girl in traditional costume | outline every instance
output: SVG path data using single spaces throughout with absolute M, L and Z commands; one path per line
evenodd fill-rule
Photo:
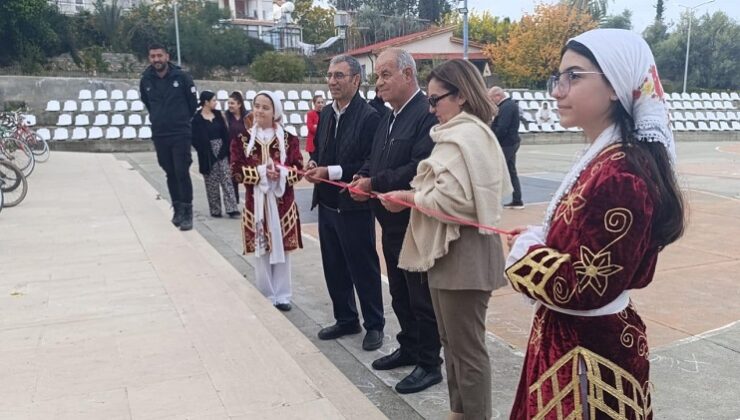
M 549 80 L 548 89 L 558 103 L 561 124 L 565 127 L 580 126 L 590 143 L 563 181 L 549 205 L 542 225 L 519 229 L 508 239 L 512 249 L 507 261 L 506 275 L 514 288 L 537 304 L 519 387 L 511 415 L 511 419 L 652 419 L 646 327 L 629 298 L 629 290 L 646 287 L 653 279 L 659 252 L 682 235 L 684 228 L 684 206 L 674 170 L 675 151 L 664 94 L 652 53 L 644 40 L 630 30 L 596 29 L 569 40 L 565 47 L 558 73 Z
M 293 185 L 300 180 L 296 170 L 302 170 L 303 162 L 298 138 L 285 132 L 280 122 L 282 118 L 282 106 L 280 101 L 271 91 L 261 91 L 255 96 L 252 114 L 254 122 L 244 135 L 231 144 L 231 174 L 246 187 L 246 198 L 242 224 L 245 254 L 255 252 L 255 274 L 257 287 L 279 310 L 286 311 L 291 309 L 290 299 L 292 295 L 290 257 L 288 252 L 302 247 L 299 215 L 295 201 Z

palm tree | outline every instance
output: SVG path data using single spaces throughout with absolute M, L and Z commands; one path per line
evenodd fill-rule
M 560 0 L 564 3 L 580 11 L 589 13 L 595 20 L 600 21 L 607 15 L 607 11 L 609 0 Z

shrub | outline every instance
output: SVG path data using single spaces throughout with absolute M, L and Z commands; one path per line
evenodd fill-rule
M 250 73 L 257 81 L 264 82 L 295 83 L 302 82 L 306 71 L 306 67 L 304 59 L 298 55 L 282 53 L 271 51 L 258 56 L 250 66 Z

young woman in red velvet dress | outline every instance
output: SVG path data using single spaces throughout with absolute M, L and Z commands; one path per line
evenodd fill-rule
M 597 29 L 572 38 L 566 45 L 558 72 L 549 81 L 550 94 L 557 100 L 562 126 L 581 127 L 590 144 L 567 175 L 551 202 L 542 225 L 519 229 L 508 239 L 512 249 L 507 262 L 506 274 L 514 289 L 533 301 L 536 307 L 519 387 L 511 415 L 511 419 L 652 419 L 646 327 L 629 298 L 629 290 L 647 287 L 653 279 L 658 256 L 661 250 L 681 236 L 684 228 L 684 205 L 674 172 L 675 152 L 664 96 L 652 53 L 643 39 L 631 31 L 611 29 Z

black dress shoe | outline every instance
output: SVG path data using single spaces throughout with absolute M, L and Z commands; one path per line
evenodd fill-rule
M 234 212 L 229 212 L 227 213 L 229 217 L 233 219 L 238 218 L 242 215 L 241 214 L 239 211 L 232 211 Z
M 387 370 L 394 369 L 399 367 L 416 365 L 416 361 L 405 353 L 399 348 L 389 355 L 385 356 L 373 361 L 372 365 L 373 369 L 378 370 Z
M 321 329 L 318 334 L 318 338 L 322 340 L 330 340 L 339 338 L 346 335 L 356 334 L 361 332 L 362 330 L 359 324 L 342 325 L 336 324 L 331 326 Z
M 406 394 L 419 392 L 441 382 L 443 378 L 439 367 L 426 369 L 418 365 L 412 372 L 395 386 L 396 391 L 402 394 Z
M 376 350 L 382 346 L 383 342 L 384 335 L 382 331 L 374 330 L 368 330 L 364 338 L 362 346 L 364 350 L 369 351 Z
M 278 303 L 274 305 L 278 310 L 285 312 L 289 311 L 292 309 L 292 305 L 289 303 Z

